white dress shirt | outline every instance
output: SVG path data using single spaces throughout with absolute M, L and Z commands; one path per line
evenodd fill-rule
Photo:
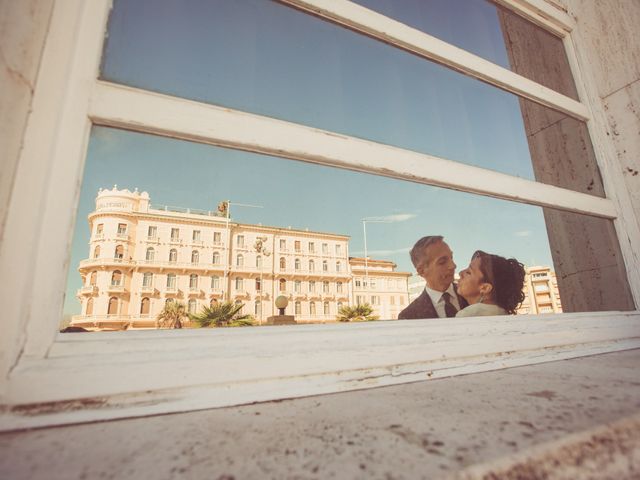
M 446 318 L 445 305 L 445 301 L 442 297 L 444 292 L 437 291 L 425 286 L 425 290 L 431 299 L 435 309 L 437 313 L 440 318 Z M 458 298 L 452 283 L 446 291 L 446 293 L 449 293 L 451 302 L 459 312 L 460 306 Z

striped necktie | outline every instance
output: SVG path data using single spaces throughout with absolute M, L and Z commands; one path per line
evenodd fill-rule
M 455 317 L 458 310 L 457 309 L 451 302 L 451 296 L 448 292 L 444 292 L 442 295 L 442 299 L 444 299 L 445 305 L 445 312 L 447 317 L 449 318 L 451 317 Z

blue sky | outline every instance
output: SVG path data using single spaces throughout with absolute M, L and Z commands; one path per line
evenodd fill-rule
M 534 178 L 517 97 L 445 68 L 272 1 L 264 0 L 115 0 L 102 67 L 103 79 L 340 132 L 527 178 Z M 264 206 L 260 209 L 236 209 L 233 219 L 243 222 L 333 232 L 352 236 L 350 250 L 353 255 L 363 255 L 362 217 L 390 217 L 393 223 L 367 225 L 369 255 L 395 261 L 401 270 L 412 271 L 407 251 L 416 240 L 426 234 L 445 234 L 462 269 L 476 248 L 517 258 L 527 264 L 552 264 L 541 208 L 343 170 L 101 127 L 93 128 L 89 145 L 74 240 L 65 308 L 66 314 L 78 311 L 75 293 L 81 282 L 75 267 L 88 253 L 89 232 L 85 216 L 94 209 L 97 190 L 114 186 L 149 192 L 153 203 L 210 210 L 223 199 Z M 388 1 L 360 0 L 361 4 L 383 12 L 504 66 L 508 66 L 495 9 L 490 3 L 479 0 Z M 473 15 L 458 15 L 462 7 L 473 10 Z

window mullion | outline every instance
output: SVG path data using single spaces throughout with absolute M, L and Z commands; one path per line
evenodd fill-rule
M 96 82 L 89 115 L 96 124 L 129 129 L 193 141 L 306 161 L 475 193 L 526 203 L 608 218 L 616 218 L 616 210 L 610 200 L 589 195 L 417 152 L 271 118 L 103 82 Z

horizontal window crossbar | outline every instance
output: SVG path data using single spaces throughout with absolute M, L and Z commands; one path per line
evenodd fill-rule
M 99 81 L 95 86 L 89 111 L 92 121 L 97 124 L 155 134 L 342 168 L 505 199 L 524 203 L 613 219 L 616 215 L 613 203 L 609 200 L 425 154 L 275 119 Z

